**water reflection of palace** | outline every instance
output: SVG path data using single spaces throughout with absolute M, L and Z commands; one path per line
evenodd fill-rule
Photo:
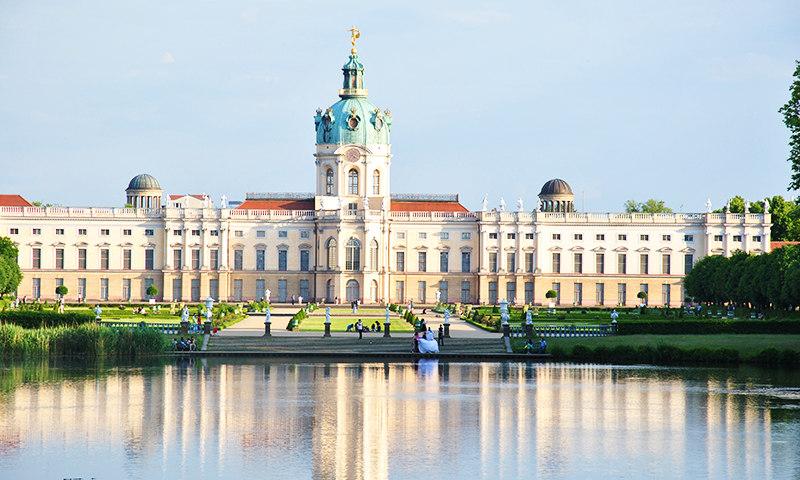
M 531 472 L 577 474 L 592 465 L 597 473 L 608 469 L 632 475 L 644 464 L 688 477 L 709 476 L 760 477 L 774 469 L 773 459 L 798 455 L 773 444 L 773 424 L 763 396 L 739 394 L 729 378 L 704 375 L 691 379 L 667 375 L 665 370 L 543 364 L 320 364 L 298 365 L 256 361 L 245 364 L 223 364 L 211 360 L 187 365 L 166 365 L 157 372 L 120 369 L 96 378 L 58 381 L 24 381 L 0 397 L 0 466 L 5 467 L 11 457 L 25 465 L 47 451 L 102 452 L 133 472 L 160 464 L 181 467 L 187 474 L 198 468 L 207 473 L 273 471 L 296 472 L 297 478 L 406 478 L 432 468 L 445 477 L 467 476 L 472 477 L 521 476 Z

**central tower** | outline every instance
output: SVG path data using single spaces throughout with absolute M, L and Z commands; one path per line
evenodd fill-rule
M 391 158 L 389 137 L 392 121 L 389 110 L 382 111 L 367 100 L 368 90 L 364 88 L 364 67 L 359 61 L 354 41 L 359 35 L 354 28 L 351 40 L 353 44 L 349 60 L 343 67 L 343 85 L 339 92 L 340 100 L 325 110 L 317 109 L 315 118 L 316 140 L 316 208 L 326 210 L 351 209 L 364 210 L 389 209 L 390 194 L 389 183 Z

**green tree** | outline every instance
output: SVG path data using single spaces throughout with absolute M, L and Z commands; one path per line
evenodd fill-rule
M 673 210 L 665 206 L 665 202 L 661 200 L 650 199 L 645 202 L 638 203 L 634 200 L 627 200 L 624 204 L 625 213 L 672 213 Z
M 790 100 L 779 109 L 779 113 L 783 114 L 784 118 L 784 123 L 791 133 L 789 142 L 790 150 L 790 155 L 788 160 L 792 165 L 792 176 L 791 181 L 787 190 L 796 190 L 800 189 L 800 61 L 796 61 L 796 69 L 793 75 L 795 79 L 789 89 L 791 94 Z
M 736 213 L 740 214 L 745 212 L 745 201 L 743 197 L 737 195 L 729 200 L 730 209 L 730 213 Z M 750 204 L 749 213 L 764 213 L 763 202 L 757 201 Z M 716 213 L 725 213 L 725 207 L 713 211 Z
M 153 297 L 157 296 L 159 292 L 158 288 L 154 285 L 149 285 L 146 290 L 146 294 L 152 297 Z
M 22 274 L 19 265 L 17 264 L 18 250 L 15 244 L 7 237 L 2 237 L 0 240 L 0 296 L 16 291 L 22 279 Z
M 775 241 L 791 241 L 795 239 L 791 234 L 795 229 L 796 220 L 799 212 L 796 203 L 785 201 L 782 196 L 775 196 L 770 200 L 769 212 L 771 216 L 772 227 L 771 228 L 771 238 Z

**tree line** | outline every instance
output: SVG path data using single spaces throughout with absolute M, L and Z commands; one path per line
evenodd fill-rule
M 17 289 L 22 279 L 21 271 L 17 261 L 18 253 L 18 249 L 14 243 L 7 237 L 0 237 L 0 297 L 6 294 L 14 293 Z
M 800 305 L 800 245 L 789 245 L 775 249 L 768 254 L 755 255 L 737 251 L 730 258 L 718 255 L 707 256 L 697 262 L 684 279 L 685 293 L 697 302 L 717 304 L 730 303 L 741 306 L 749 305 L 756 308 L 790 309 Z

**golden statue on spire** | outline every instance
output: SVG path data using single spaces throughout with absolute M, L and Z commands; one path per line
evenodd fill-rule
M 345 30 L 351 32 L 351 43 L 353 47 L 351 51 L 352 54 L 356 54 L 357 52 L 355 47 L 355 43 L 356 39 L 360 37 L 360 31 L 355 28 L 355 26 L 354 25 L 351 29 Z

